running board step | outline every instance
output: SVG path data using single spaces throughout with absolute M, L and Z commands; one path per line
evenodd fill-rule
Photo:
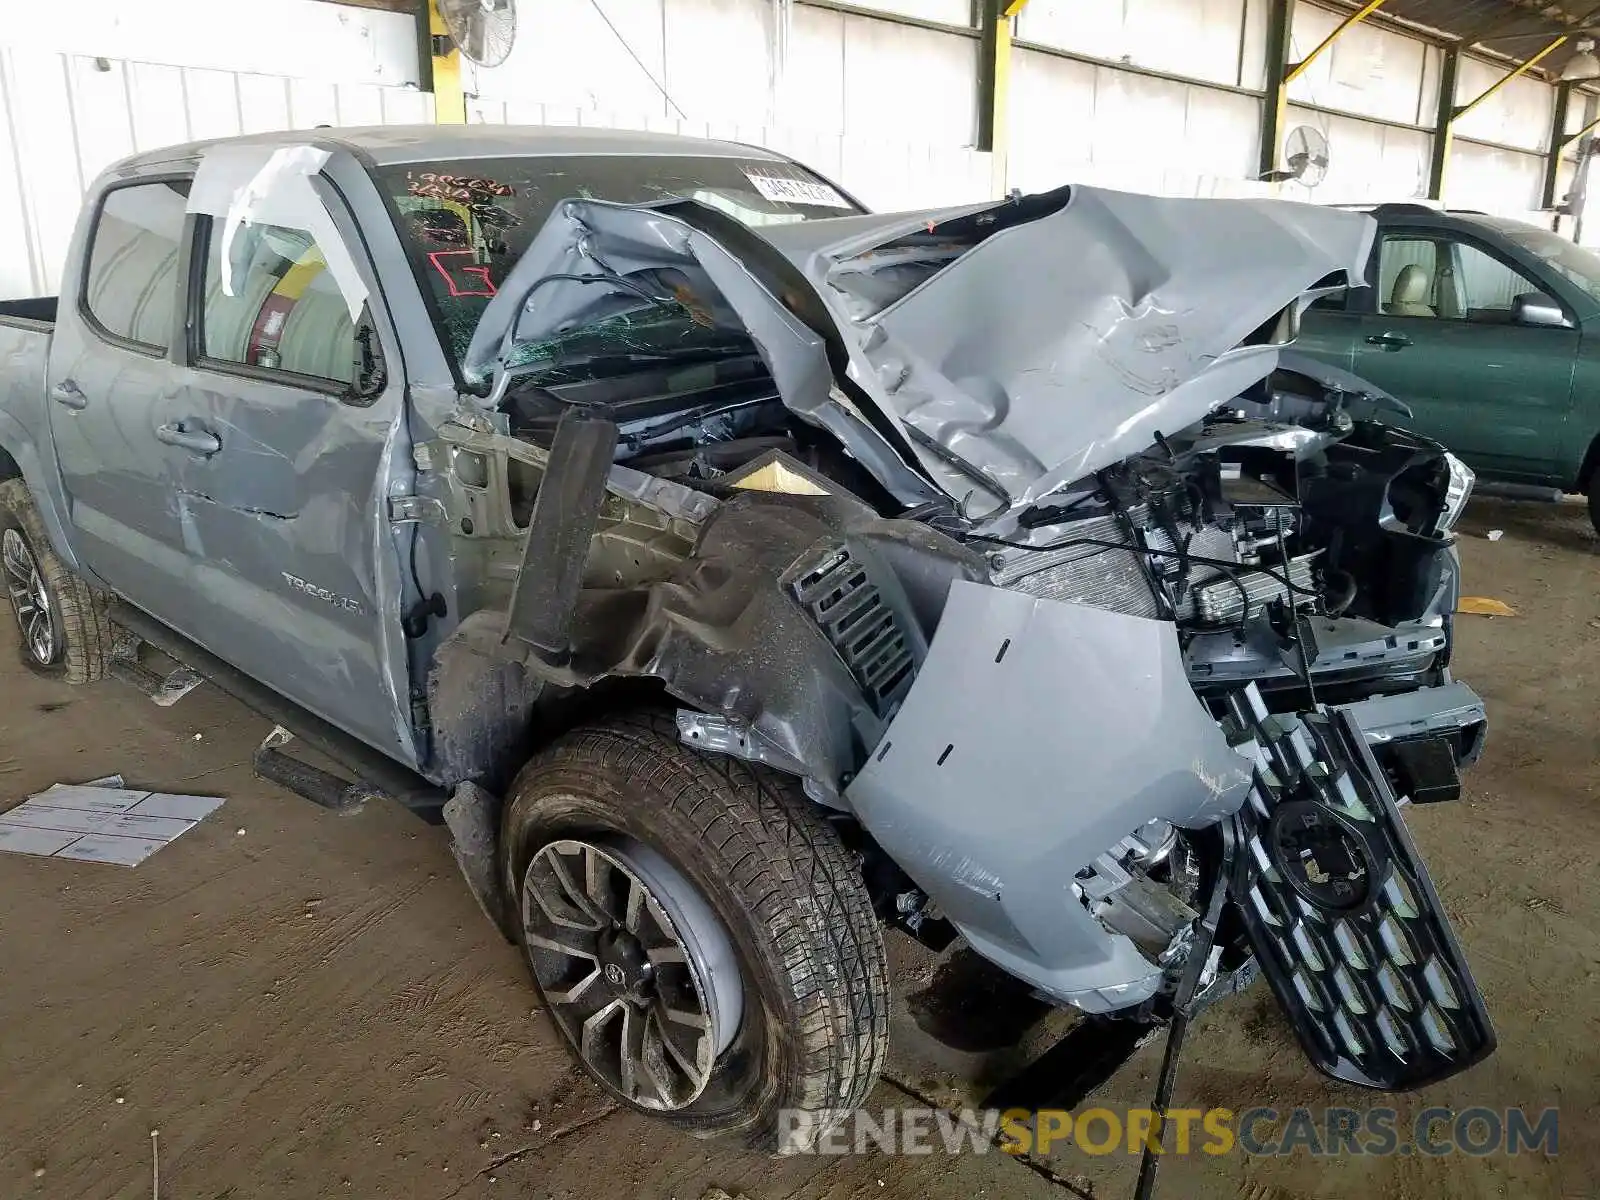
M 364 781 L 367 795 L 389 797 L 430 823 L 442 823 L 440 811 L 448 796 L 421 776 L 276 693 L 138 609 L 119 601 L 112 610 L 112 619 L 122 632 L 141 640 L 200 675 L 205 680 L 280 727 L 290 731 L 304 743 Z M 333 778 L 342 789 L 353 785 L 324 771 L 320 774 Z M 266 759 L 268 772 L 280 769 L 276 759 Z M 262 777 L 278 782 L 274 775 L 258 770 Z
M 171 707 L 201 685 L 205 680 L 197 673 L 180 665 L 163 675 L 152 670 L 141 661 L 143 647 L 147 644 L 134 633 L 121 631 L 125 635 L 119 639 L 106 666 L 107 674 L 134 687 L 159 707 Z
M 363 783 L 351 782 L 284 752 L 282 748 L 294 740 L 294 734 L 279 725 L 260 744 L 252 759 L 253 772 L 259 778 L 276 784 L 328 810 L 340 813 L 352 813 L 360 810 L 369 799 L 387 798 L 381 791 Z

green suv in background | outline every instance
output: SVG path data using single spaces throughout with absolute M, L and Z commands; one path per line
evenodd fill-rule
M 1512 494 L 1555 496 L 1556 490 L 1586 494 L 1591 518 L 1600 531 L 1600 304 L 1600 256 L 1536 225 L 1474 213 L 1439 211 L 1415 204 L 1393 204 L 1369 210 L 1380 226 L 1367 276 L 1372 285 L 1318 301 L 1304 316 L 1296 348 L 1367 379 L 1411 406 L 1415 418 L 1405 423 L 1455 452 L 1484 480 Z

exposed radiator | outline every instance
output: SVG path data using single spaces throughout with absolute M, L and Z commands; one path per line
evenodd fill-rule
M 1051 551 L 1019 553 L 994 574 L 996 584 L 1042 598 L 1086 604 L 1141 617 L 1156 618 L 1162 614 L 1141 565 L 1140 554 L 1074 541 Z M 1073 539 L 1089 538 L 1131 547 L 1125 525 L 1115 514 L 1075 521 L 1070 528 Z M 1136 524 L 1144 519 L 1142 505 L 1131 514 Z
M 1282 580 L 1263 570 L 1238 570 L 1232 578 L 1221 576 L 1193 587 L 1191 613 L 1196 622 L 1209 625 L 1236 624 L 1276 600 L 1288 601 L 1290 589 Z M 1303 602 L 1316 595 L 1312 567 L 1317 554 L 1309 554 L 1291 560 L 1286 569 L 1274 568 L 1278 575 L 1285 575 L 1293 584 L 1297 599 Z
M 1122 519 L 1110 514 L 1074 522 L 1068 527 L 1072 540 L 1055 549 L 1008 554 L 994 573 L 994 583 L 1043 598 L 1091 605 L 1135 616 L 1154 618 L 1164 615 Z M 1289 588 L 1267 571 L 1240 563 L 1230 577 L 1214 567 L 1192 563 L 1177 615 L 1180 621 L 1212 625 L 1235 624 L 1275 600 L 1288 598 Z M 1152 573 L 1175 582 L 1180 569 L 1171 537 L 1158 526 L 1145 527 L 1146 510 L 1141 504 L 1128 512 L 1133 525 L 1143 528 L 1148 548 L 1167 553 L 1148 557 Z M 1239 556 L 1233 532 L 1215 525 L 1195 529 L 1187 545 L 1190 555 L 1235 563 Z M 1287 569 L 1274 568 L 1292 580 L 1297 594 L 1306 601 L 1315 594 L 1311 554 L 1293 560 Z M 1124 549 L 1084 544 L 1083 539 L 1113 543 Z

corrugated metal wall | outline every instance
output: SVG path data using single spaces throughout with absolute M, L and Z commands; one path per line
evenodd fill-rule
M 768 0 L 544 0 L 522 14 L 519 40 L 508 62 L 496 69 L 468 68 L 468 86 L 479 98 L 468 107 L 470 120 L 646 128 L 755 143 L 789 153 L 831 176 L 870 206 L 885 210 L 978 200 L 995 194 L 991 156 L 975 151 L 977 38 L 808 6 L 782 6 L 790 18 L 785 37 L 773 25 L 778 6 Z M 967 0 L 896 0 L 897 12 L 962 25 L 970 20 Z
M 1076 181 L 1124 189 L 1183 195 L 1230 195 L 1269 194 L 1269 186 L 1253 181 L 1260 110 L 1259 98 L 1183 82 L 1135 74 L 1020 47 L 1014 51 L 1008 182 L 1029 192 Z
M 0 177 L 0 297 L 55 294 L 71 234 L 87 187 L 105 166 L 128 154 L 199 139 L 287 128 L 425 122 L 433 120 L 432 97 L 416 90 L 181 67 L 0 47 L 0 162 L 6 169 Z
M 1408 200 L 1426 193 L 1432 138 L 1430 131 L 1437 108 L 1440 55 L 1436 47 L 1365 23 L 1349 29 L 1290 86 L 1286 126 L 1308 125 L 1322 133 L 1329 143 L 1329 166 L 1326 177 L 1314 190 L 1286 184 L 1282 194 L 1290 198 L 1331 203 L 1352 203 Z M 1294 7 L 1290 60 L 1304 57 L 1335 29 L 1342 16 L 1303 2 Z
M 1443 56 L 1441 48 L 1365 23 L 1349 30 L 1290 87 L 1289 124 L 1308 124 L 1321 130 L 1328 139 L 1330 164 L 1326 179 L 1316 190 L 1285 186 L 1284 195 L 1323 202 L 1372 202 L 1425 197 Z M 1479 209 L 1544 222 L 1550 217 L 1537 214 L 1554 103 L 1554 87 L 1539 80 L 1523 76 L 1509 83 L 1456 123 L 1444 199 L 1447 206 Z M 1305 55 L 1336 27 L 1342 16 L 1301 0 L 1294 12 L 1291 60 Z M 1510 69 L 1506 64 L 1463 57 L 1457 77 L 1456 104 L 1464 104 L 1483 93 Z
M 1255 182 L 1265 63 L 1265 0 L 1030 0 L 1017 20 L 1005 158 L 976 151 L 978 40 L 971 0 L 859 0 L 850 7 L 910 17 L 916 26 L 798 0 L 544 0 L 524 7 L 519 43 L 503 68 L 467 71 L 470 120 L 650 128 L 768 145 L 811 163 L 879 210 L 984 199 L 1011 185 L 1034 191 L 1071 181 L 1186 195 L 1277 194 L 1323 202 L 1396 200 L 1421 195 L 1426 179 L 1442 52 L 1422 41 L 1366 24 L 1350 30 L 1292 86 L 1288 125 L 1311 124 L 1329 137 L 1331 169 L 1317 190 Z M 87 180 L 118 155 L 184 140 L 283 127 L 430 120 L 432 99 L 416 90 L 415 26 L 408 16 L 301 0 L 79 0 L 72 19 L 42 4 L 9 12 L 0 36 L 0 160 L 14 165 L 0 188 L 0 296 L 54 291 L 66 242 Z M 1449 203 L 1525 217 L 1537 203 L 1554 89 L 1520 78 L 1460 122 L 1448 181 Z M 1336 25 L 1340 15 L 1300 0 L 1294 11 L 1293 56 L 1304 55 Z M 1459 74 L 1458 100 L 1474 97 L 1505 68 L 1468 59 Z M 238 37 L 218 39 L 217 31 L 249 13 Z

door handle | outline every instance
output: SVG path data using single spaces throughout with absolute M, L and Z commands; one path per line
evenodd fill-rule
M 209 457 L 217 453 L 222 447 L 221 439 L 215 434 L 203 429 L 191 429 L 183 421 L 159 426 L 155 432 L 156 439 L 166 444 L 181 448 L 203 457 Z
M 84 410 L 88 404 L 88 399 L 72 379 L 66 379 L 53 386 L 50 391 L 51 398 L 57 403 L 74 410 Z
M 1413 344 L 1410 338 L 1402 334 L 1386 332 L 1385 333 L 1372 335 L 1365 338 L 1365 342 L 1370 345 L 1380 346 L 1387 351 L 1397 351 Z

